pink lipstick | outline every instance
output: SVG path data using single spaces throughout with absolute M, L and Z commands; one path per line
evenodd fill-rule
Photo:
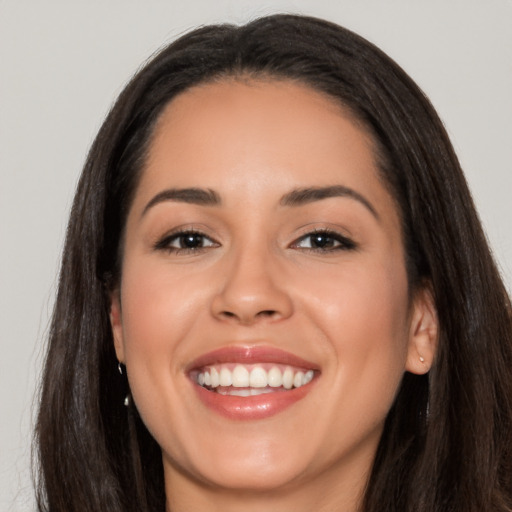
M 221 348 L 201 356 L 188 365 L 187 372 L 197 394 L 203 404 L 214 411 L 231 419 L 246 420 L 262 419 L 281 412 L 306 396 L 312 388 L 319 374 L 319 369 L 317 365 L 288 352 L 266 346 L 244 347 L 234 346 Z

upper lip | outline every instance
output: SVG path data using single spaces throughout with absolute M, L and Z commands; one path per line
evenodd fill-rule
M 242 346 L 237 345 L 223 347 L 204 354 L 192 361 L 187 367 L 187 371 L 191 371 L 206 366 L 225 363 L 253 364 L 260 363 L 270 363 L 283 364 L 306 369 L 319 370 L 318 365 L 289 352 L 270 346 Z

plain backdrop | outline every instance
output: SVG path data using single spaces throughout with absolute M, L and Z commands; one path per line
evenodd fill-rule
M 271 12 L 298 12 L 327 18 L 362 34 L 391 55 L 422 87 L 440 113 L 461 160 L 487 233 L 508 287 L 512 290 L 512 224 L 511 220 L 512 164 L 512 0 L 327 0 L 303 1 L 189 0 L 185 1 L 163 0 L 56 1 L 0 0 L 0 419 L 0 511 L 29 511 L 35 509 L 30 472 L 30 453 L 37 384 L 40 375 L 46 333 L 53 302 L 60 253 L 72 195 L 85 155 L 112 101 L 135 70 L 160 46 L 197 25 L 225 21 L 240 23 Z

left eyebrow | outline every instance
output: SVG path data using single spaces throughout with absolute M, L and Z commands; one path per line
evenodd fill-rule
M 280 203 L 283 206 L 290 206 L 295 207 L 322 200 L 335 197 L 347 197 L 356 200 L 368 209 L 373 216 L 378 220 L 380 219 L 378 213 L 369 200 L 353 189 L 340 185 L 323 187 L 312 187 L 296 189 L 286 194 L 281 198 Z
M 221 204 L 221 200 L 218 194 L 214 191 L 210 189 L 194 188 L 182 188 L 180 189 L 166 189 L 159 193 L 150 200 L 145 207 L 141 215 L 141 217 L 145 215 L 149 209 L 160 203 L 169 201 L 176 202 L 181 202 L 205 206 L 217 206 Z

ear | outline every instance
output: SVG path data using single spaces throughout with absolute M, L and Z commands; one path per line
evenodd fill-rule
M 119 289 L 110 293 L 110 310 L 109 315 L 113 338 L 116 355 L 119 362 L 124 363 L 125 360 L 124 355 L 124 348 L 122 324 L 122 316 Z
M 408 349 L 406 363 L 406 370 L 412 373 L 420 375 L 428 372 L 433 364 L 437 348 L 438 340 L 438 318 L 431 289 L 428 285 L 421 288 L 415 295 L 412 306 Z

